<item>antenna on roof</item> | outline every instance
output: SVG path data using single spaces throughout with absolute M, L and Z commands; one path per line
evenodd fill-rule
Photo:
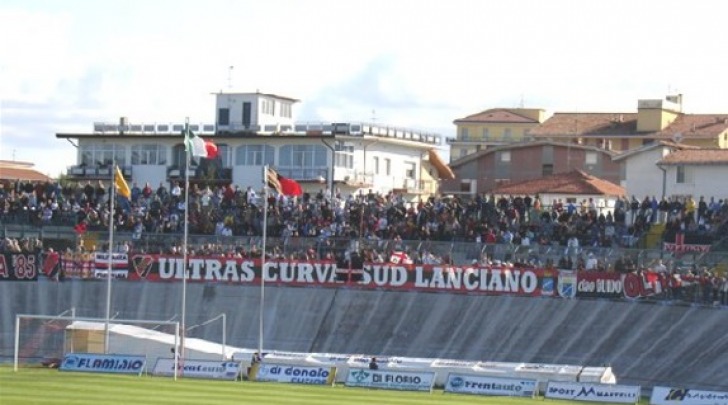
M 232 74 L 234 67 L 233 65 L 230 65 L 228 71 L 228 90 L 231 90 L 232 88 Z
M 374 109 L 372 109 L 371 112 L 372 113 L 371 120 L 373 124 L 376 123 L 376 110 Z
M 524 95 L 522 93 L 521 96 L 520 101 L 519 108 L 524 108 L 525 103 L 524 99 Z

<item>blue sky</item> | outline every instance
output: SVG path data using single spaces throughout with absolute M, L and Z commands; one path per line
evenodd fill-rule
M 685 94 L 685 112 L 728 113 L 727 83 L 723 67 L 725 6 L 718 2 L 517 0 L 512 1 L 292 0 L 249 1 L 229 0 L 181 1 L 27 1 L 4 0 L 0 5 L 0 158 L 34 162 L 39 170 L 55 176 L 76 162 L 75 148 L 66 141 L 54 138 L 57 132 L 90 132 L 94 121 L 116 122 L 121 115 L 135 122 L 214 122 L 214 91 L 263 91 L 301 99 L 296 111 L 297 119 L 311 121 L 369 121 L 374 117 L 378 122 L 454 135 L 453 120 L 488 108 L 522 106 L 544 108 L 550 113 L 562 111 L 600 111 L 635 112 L 638 98 L 661 98 L 669 92 Z

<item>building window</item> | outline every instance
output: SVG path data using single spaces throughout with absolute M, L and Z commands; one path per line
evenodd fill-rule
M 385 158 L 384 161 L 384 165 L 385 175 L 390 176 L 391 174 L 391 159 L 387 158 Z
M 353 169 L 354 150 L 354 146 L 348 142 L 336 141 L 334 146 L 335 152 L 335 166 L 342 168 Z
M 131 146 L 131 165 L 166 165 L 166 149 L 164 146 L 156 144 L 141 144 Z
M 472 181 L 470 180 L 465 179 L 461 181 L 460 186 L 460 192 L 464 192 L 468 193 L 471 192 L 471 187 Z
M 489 128 L 483 128 L 482 132 L 483 138 L 484 140 L 488 140 L 490 135 L 489 132 Z
M 291 104 L 289 103 L 281 103 L 280 106 L 280 113 L 281 117 L 290 118 L 292 117 L 292 113 Z
M 274 147 L 267 145 L 243 145 L 236 148 L 235 159 L 235 164 L 238 166 L 253 166 L 274 165 Z
M 542 176 L 548 176 L 553 174 L 553 164 L 543 164 L 542 167 Z
M 329 165 L 327 153 L 328 149 L 321 145 L 285 145 L 280 148 L 278 172 L 284 176 L 296 179 L 306 179 L 327 178 L 329 169 Z
M 509 151 L 504 151 L 500 153 L 500 161 L 503 162 L 510 162 L 511 160 L 511 152 Z
M 217 159 L 220 159 L 223 167 L 227 168 L 232 167 L 232 149 L 229 145 L 225 144 L 217 144 L 218 154 Z
M 265 99 L 261 99 L 261 114 L 272 115 L 274 115 L 274 102 L 273 100 Z
M 460 129 L 460 132 L 461 140 L 465 141 L 469 140 L 469 129 L 465 127 L 464 127 Z
M 218 113 L 218 125 L 222 125 L 226 126 L 229 125 L 230 112 L 229 108 L 219 108 Z
M 379 174 L 379 157 L 376 156 L 373 158 L 374 162 L 374 174 Z
M 683 165 L 679 165 L 677 166 L 676 167 L 676 183 L 681 184 L 687 183 L 686 182 L 687 178 L 686 167 Z
M 415 179 L 416 177 L 416 166 L 414 162 L 405 162 L 405 177 L 409 179 Z
M 593 165 L 597 164 L 597 153 L 595 152 L 587 152 L 585 158 L 585 163 L 588 165 Z
M 126 165 L 126 151 L 124 147 L 118 144 L 108 143 L 90 143 L 92 144 L 80 145 L 81 159 L 81 164 L 88 166 L 107 166 L 113 163 L 120 165 Z
M 512 133 L 511 128 L 505 128 L 504 131 L 503 137 L 504 141 L 508 141 L 512 140 Z

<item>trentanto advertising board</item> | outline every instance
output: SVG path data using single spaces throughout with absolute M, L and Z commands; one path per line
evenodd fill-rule
M 607 384 L 584 383 L 568 382 L 549 381 L 545 393 L 545 398 L 556 399 L 562 399 L 580 401 L 623 403 L 630 404 L 639 402 L 641 390 L 639 386 L 634 386 Z
M 146 360 L 145 356 L 127 355 L 103 354 L 79 353 L 72 353 L 65 355 L 59 370 L 66 371 L 91 372 L 106 373 L 129 374 L 141 374 L 144 370 Z
M 650 405 L 728 405 L 728 392 L 714 391 L 708 391 L 682 388 L 664 387 L 658 386 L 653 388 L 652 394 L 650 400 Z
M 322 367 L 300 366 L 270 363 L 259 363 L 252 366 L 250 377 L 250 381 L 257 381 L 291 383 L 322 385 L 333 385 L 335 379 L 336 367 Z
M 361 368 L 351 368 L 345 381 L 346 386 L 384 389 L 393 390 L 420 391 L 424 391 L 431 392 L 435 377 L 435 372 L 414 372 L 387 370 L 373 370 Z
M 178 374 L 180 376 L 194 378 L 199 378 L 229 380 L 236 380 L 241 370 L 240 362 L 205 360 L 192 360 L 186 359 L 181 362 Z M 159 376 L 174 376 L 174 358 L 159 358 L 152 370 L 152 374 Z
M 509 378 L 491 377 L 473 374 L 449 373 L 444 390 L 445 392 L 469 394 L 499 396 L 512 396 L 533 397 L 537 389 L 537 380 L 517 378 Z

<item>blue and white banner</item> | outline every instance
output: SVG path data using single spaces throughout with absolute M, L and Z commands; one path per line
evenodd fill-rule
M 61 364 L 60 370 L 67 371 L 92 372 L 130 374 L 141 374 L 144 370 L 146 362 L 146 356 L 105 354 L 77 353 L 70 353 L 65 355 Z
M 728 392 L 722 391 L 709 391 L 681 388 L 664 387 L 658 386 L 653 388 L 652 394 L 650 400 L 650 405 L 728 405 Z
M 491 377 L 471 374 L 449 373 L 444 390 L 446 392 L 471 394 L 480 395 L 507 396 L 534 397 L 537 387 L 537 380 L 532 379 L 512 378 Z
M 545 398 L 584 401 L 622 403 L 637 403 L 640 398 L 641 386 L 633 386 L 610 384 L 583 383 L 567 382 L 549 381 L 545 393 Z
M 326 385 L 333 385 L 336 372 L 336 367 L 320 367 L 300 366 L 270 363 L 257 363 L 251 368 L 250 379 L 254 381 L 261 381 L 291 383 Z
M 183 377 L 231 380 L 236 380 L 241 370 L 240 363 L 231 361 L 197 360 L 191 360 L 187 359 L 180 362 L 178 371 L 178 375 Z M 170 358 L 159 358 L 152 370 L 152 375 L 163 376 L 174 376 L 174 359 Z
M 415 372 L 384 370 L 373 370 L 361 368 L 350 369 L 345 382 L 346 386 L 373 388 L 396 390 L 419 391 L 431 391 L 434 383 L 435 376 L 435 372 Z

